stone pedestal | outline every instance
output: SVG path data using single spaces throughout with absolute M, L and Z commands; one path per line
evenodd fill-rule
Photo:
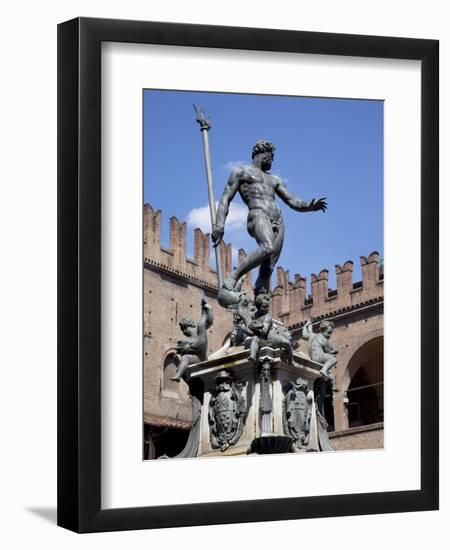
M 249 361 L 249 351 L 240 347 L 231 349 L 227 356 L 201 362 L 188 367 L 186 379 L 190 387 L 194 400 L 201 403 L 201 410 L 197 412 L 198 419 L 190 438 L 190 447 L 197 447 L 196 452 L 191 450 L 189 456 L 221 456 L 251 453 L 321 451 L 320 440 L 327 442 L 328 438 L 317 413 L 313 390 L 315 380 L 321 377 L 320 370 L 322 366 L 299 353 L 294 353 L 294 364 L 289 364 L 283 359 L 281 350 L 265 347 L 260 350 L 257 362 Z M 307 426 L 299 438 L 296 425 Z M 306 441 L 302 440 L 307 433 Z

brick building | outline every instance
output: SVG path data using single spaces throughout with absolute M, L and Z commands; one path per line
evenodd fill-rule
M 336 375 L 339 392 L 332 395 L 329 390 L 325 406 L 333 446 L 337 449 L 353 449 L 378 448 L 383 446 L 383 273 L 377 252 L 373 252 L 367 257 L 361 256 L 362 281 L 353 282 L 353 261 L 336 266 L 337 289 L 328 289 L 328 269 L 311 275 L 309 294 L 306 279 L 296 274 L 291 281 L 288 271 L 277 267 L 277 286 L 272 290 L 271 313 L 289 327 L 302 350 L 306 351 L 305 343 L 300 337 L 302 324 L 310 317 L 315 321 L 324 318 L 333 319 L 335 326 L 332 343 L 339 351 Z M 197 228 L 194 233 L 194 258 L 188 258 L 186 254 L 186 223 L 180 223 L 174 216 L 170 220 L 170 248 L 161 247 L 161 211 L 154 211 L 148 203 L 144 207 L 144 458 L 152 458 L 166 453 L 170 456 L 181 451 L 186 441 L 191 419 L 191 407 L 186 384 L 170 381 L 178 365 L 174 345 L 182 335 L 177 324 L 184 317 L 199 318 L 201 297 L 206 296 L 213 308 L 215 317 L 208 339 L 209 352 L 218 350 L 231 328 L 231 315 L 217 304 L 217 284 L 216 273 L 210 266 L 210 237 Z M 232 270 L 231 245 L 221 243 L 222 270 L 226 275 Z M 239 258 L 245 257 L 245 251 L 239 250 Z M 253 284 L 249 278 L 247 285 L 250 291 Z

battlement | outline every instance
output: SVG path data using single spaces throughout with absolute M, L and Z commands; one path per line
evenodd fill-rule
M 353 282 L 353 262 L 349 260 L 342 264 L 335 266 L 337 289 L 329 289 L 329 272 L 326 268 L 310 276 L 310 294 L 307 289 L 307 278 L 296 273 L 291 281 L 289 271 L 278 266 L 276 270 L 276 287 L 272 290 L 271 309 L 272 315 L 290 326 L 312 317 L 318 317 L 336 311 L 383 298 L 383 268 L 379 265 L 379 252 L 375 251 L 367 256 L 360 256 L 362 281 Z M 217 288 L 217 276 L 210 264 L 211 258 L 210 235 L 198 228 L 194 229 L 194 258 L 189 258 L 186 253 L 186 222 L 180 222 L 175 216 L 169 219 L 169 248 L 161 247 L 161 210 L 155 210 L 148 204 L 144 204 L 144 262 L 151 265 L 212 288 Z M 222 269 L 225 276 L 232 272 L 232 246 L 223 242 L 220 244 Z M 253 281 L 250 273 L 244 287 L 252 294 Z M 245 250 L 239 249 L 237 262 L 241 263 L 247 255 Z
M 350 259 L 343 264 L 335 266 L 337 289 L 329 289 L 329 271 L 325 268 L 317 274 L 311 274 L 310 282 L 311 294 L 307 293 L 307 282 L 305 277 L 295 273 L 294 281 L 290 281 L 289 272 L 281 267 L 277 267 L 277 286 L 272 290 L 271 312 L 274 317 L 280 319 L 289 326 L 303 321 L 311 317 L 318 317 L 333 312 L 380 299 L 384 294 L 383 270 L 379 262 L 379 253 L 375 251 L 367 256 L 360 256 L 362 275 L 362 281 L 353 282 L 353 263 Z
M 169 219 L 169 249 L 161 246 L 161 221 L 162 215 L 161 210 L 155 210 L 148 203 L 144 205 L 144 261 L 160 268 L 166 268 L 170 271 L 207 284 L 209 286 L 217 287 L 217 272 L 210 267 L 210 235 L 203 233 L 198 227 L 194 231 L 194 258 L 188 258 L 186 251 L 186 222 L 181 222 L 174 216 Z M 225 275 L 229 275 L 232 270 L 232 246 L 223 242 L 220 245 L 222 270 Z

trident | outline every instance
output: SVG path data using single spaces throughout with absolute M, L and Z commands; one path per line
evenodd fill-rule
M 212 228 L 214 228 L 216 221 L 216 206 L 215 202 L 213 184 L 210 153 L 208 132 L 211 128 L 210 120 L 202 106 L 194 106 L 196 120 L 199 124 L 203 140 L 203 146 L 205 165 L 207 180 L 210 215 Z M 216 262 L 219 291 L 222 286 L 223 282 L 221 259 L 219 246 L 214 247 Z

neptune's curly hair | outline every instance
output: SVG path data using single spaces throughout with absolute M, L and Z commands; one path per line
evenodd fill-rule
M 267 140 L 258 140 L 253 147 L 252 152 L 252 160 L 256 156 L 263 153 L 269 153 L 274 154 L 276 148 L 274 144 Z

